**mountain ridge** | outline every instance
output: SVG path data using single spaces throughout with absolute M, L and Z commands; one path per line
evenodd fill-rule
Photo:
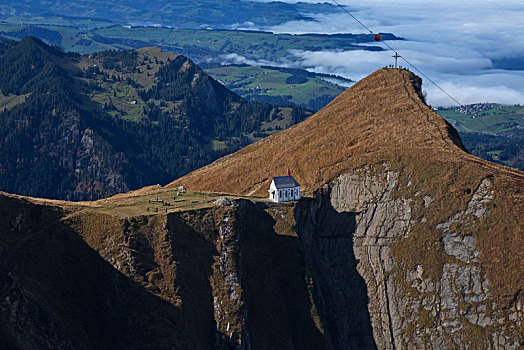
M 3 144 L 0 150 L 0 189 L 10 192 L 41 197 L 75 200 L 94 199 L 158 183 L 165 184 L 174 178 L 241 147 L 260 137 L 262 125 L 279 122 L 292 124 L 306 117 L 307 113 L 304 109 L 248 102 L 221 85 L 188 58 L 156 48 L 146 48 L 134 51 L 106 51 L 91 55 L 65 53 L 33 37 L 26 37 L 18 42 L 6 42 L 5 49 L 0 54 L 0 116 L 0 134 Z
M 423 101 L 421 91 L 421 80 L 407 70 L 381 69 L 354 85 L 319 112 L 304 122 L 278 134 L 262 140 L 173 182 L 168 188 L 182 184 L 190 189 L 230 193 L 263 195 L 270 178 L 282 174 L 288 166 L 305 191 L 314 191 L 346 169 L 358 167 L 367 163 L 377 164 L 388 158 L 379 159 L 387 153 L 410 156 L 420 155 L 423 149 L 430 153 L 438 152 L 455 153 L 454 159 L 465 159 L 523 176 L 521 172 L 486 162 L 467 154 L 455 129 L 441 117 L 432 111 Z M 265 165 L 249 171 L 248 163 Z M 206 183 L 207 175 L 214 180 Z M 238 177 L 244 176 L 245 180 Z
M 334 11 L 334 6 L 326 3 L 320 4 L 273 2 L 267 3 L 252 1 L 227 0 L 218 4 L 213 1 L 200 1 L 196 2 L 188 0 L 178 1 L 176 5 L 166 0 L 160 0 L 156 2 L 120 0 L 107 2 L 102 5 L 97 1 L 84 0 L 73 3 L 66 1 L 51 1 L 33 0 L 22 3 L 9 0 L 2 5 L 7 17 L 12 14 L 23 17 L 45 17 L 49 22 L 58 17 L 76 23 L 92 25 L 92 22 L 103 22 L 138 25 L 160 25 L 173 27 L 194 28 L 206 28 L 212 26 L 222 28 L 227 28 L 249 22 L 267 26 L 280 24 L 292 19 L 297 20 L 311 19 L 303 13 L 329 13 Z

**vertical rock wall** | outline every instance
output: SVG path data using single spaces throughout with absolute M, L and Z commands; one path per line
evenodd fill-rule
M 117 270 L 135 281 L 148 291 L 170 303 L 177 312 L 179 323 L 175 331 L 185 348 L 226 350 L 273 349 L 325 350 L 324 337 L 314 319 L 303 257 L 294 228 L 293 207 L 284 205 L 256 203 L 244 200 L 232 201 L 224 198 L 217 201 L 215 207 L 198 210 L 160 215 L 120 218 L 104 214 L 86 213 L 70 218 L 70 223 L 89 245 Z
M 471 235 L 459 234 L 453 231 L 454 224 L 475 226 L 489 211 L 486 206 L 493 197 L 490 179 L 485 179 L 474 193 L 465 209 L 436 227 L 441 231 L 444 261 L 439 280 L 432 280 L 423 273 L 426 267 L 421 264 L 404 269 L 397 264 L 392 249 L 395 243 L 410 236 L 415 222 L 412 216 L 412 198 L 402 198 L 399 194 L 399 174 L 386 169 L 382 174 L 373 173 L 368 169 L 342 175 L 327 185 L 312 199 L 302 201 L 296 209 L 299 237 L 305 252 L 307 266 L 314 279 L 316 300 L 329 342 L 334 349 L 422 349 L 450 349 L 455 348 L 478 349 L 517 349 L 523 340 L 517 336 L 523 317 L 521 302 L 517 300 L 509 309 L 502 310 L 491 299 L 488 280 L 478 261 L 480 253 L 475 247 L 475 238 Z M 433 197 L 426 194 L 423 198 L 425 210 L 432 210 Z

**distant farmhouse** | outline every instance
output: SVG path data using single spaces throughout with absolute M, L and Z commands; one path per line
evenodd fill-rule
M 291 175 L 289 168 L 286 176 L 273 177 L 270 187 L 269 191 L 269 199 L 275 202 L 283 202 L 297 200 L 301 198 L 300 189 L 300 185 Z

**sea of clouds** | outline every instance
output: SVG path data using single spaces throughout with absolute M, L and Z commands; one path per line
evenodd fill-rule
M 435 2 L 408 0 L 337 0 L 374 32 L 389 32 L 406 39 L 402 41 L 388 41 L 390 45 L 462 104 L 485 102 L 494 102 L 507 104 L 524 103 L 524 70 L 497 68 L 496 62 L 502 60 L 520 61 L 520 69 L 524 66 L 524 0 L 469 0 L 461 1 L 443 0 Z M 364 51 L 330 51 L 314 52 L 296 50 L 291 52 L 293 59 L 292 65 L 307 68 L 314 71 L 341 75 L 357 81 L 378 69 L 394 62 L 391 51 L 376 52 Z M 261 28 L 246 27 L 246 29 L 261 29 L 281 33 L 301 34 L 306 33 L 366 33 L 364 29 L 346 13 L 341 10 L 333 14 L 310 15 L 315 21 L 291 21 L 275 27 Z M 428 102 L 433 105 L 449 106 L 455 103 L 424 78 L 424 88 L 428 94 Z M 407 63 L 399 59 L 399 64 L 409 68 Z M 294 0 L 284 0 L 291 3 L 298 2 Z M 242 61 L 241 57 L 236 57 L 238 62 Z M 301 0 L 314 3 L 319 1 Z

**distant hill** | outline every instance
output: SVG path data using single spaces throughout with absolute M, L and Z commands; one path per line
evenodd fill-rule
M 0 152 L 0 189 L 9 192 L 42 197 L 70 199 L 92 199 L 156 183 L 166 183 L 175 178 L 255 140 L 304 119 L 308 114 L 299 108 L 277 108 L 267 104 L 248 102 L 228 90 L 206 74 L 189 59 L 153 48 L 136 51 L 103 52 L 90 56 L 67 54 L 32 37 L 26 37 L 19 42 L 0 41 L 0 136 L 3 142 Z
M 175 2 L 166 0 L 148 1 L 114 0 L 103 2 L 88 0 L 71 1 L 57 0 L 48 1 L 42 0 L 33 0 L 22 2 L 11 0 L 5 0 L 0 6 L 2 13 L 23 17 L 43 17 L 49 20 L 60 17 L 73 22 L 83 22 L 90 23 L 101 21 L 116 23 L 139 25 L 156 25 L 169 26 L 177 28 L 197 28 L 202 27 L 227 28 L 235 24 L 243 24 L 247 22 L 256 25 L 275 25 L 292 20 L 309 19 L 304 13 L 328 13 L 335 10 L 334 6 L 326 3 L 312 4 L 303 3 L 291 4 L 283 2 L 265 2 L 230 0 L 215 1 L 207 0 L 201 1 L 179 0 Z
M 351 84 L 352 80 L 332 75 L 315 73 L 300 69 L 292 69 L 266 66 L 256 67 L 245 65 L 231 65 L 208 68 L 206 70 L 209 74 L 236 93 L 248 100 L 253 100 L 261 102 L 268 102 L 280 105 L 294 104 L 315 111 L 319 111 L 347 88 L 338 84 Z
M 124 26 L 101 22 L 93 28 L 77 24 L 65 25 L 59 20 L 43 20 L 39 18 L 30 18 L 27 23 L 20 23 L 18 18 L 10 18 L 0 22 L 0 36 L 10 39 L 19 39 L 28 35 L 37 37 L 49 44 L 60 46 L 66 51 L 82 53 L 93 53 L 105 50 L 122 50 L 156 46 L 185 55 L 202 64 L 218 64 L 227 61 L 234 64 L 241 63 L 234 61 L 245 59 L 264 62 L 278 62 L 285 58 L 293 57 L 291 50 L 321 51 L 326 50 L 352 50 L 383 51 L 382 47 L 375 45 L 373 34 L 305 34 L 299 35 L 279 34 L 263 31 L 229 30 L 221 29 L 177 29 L 162 27 Z M 383 40 L 403 40 L 390 33 L 381 33 Z

